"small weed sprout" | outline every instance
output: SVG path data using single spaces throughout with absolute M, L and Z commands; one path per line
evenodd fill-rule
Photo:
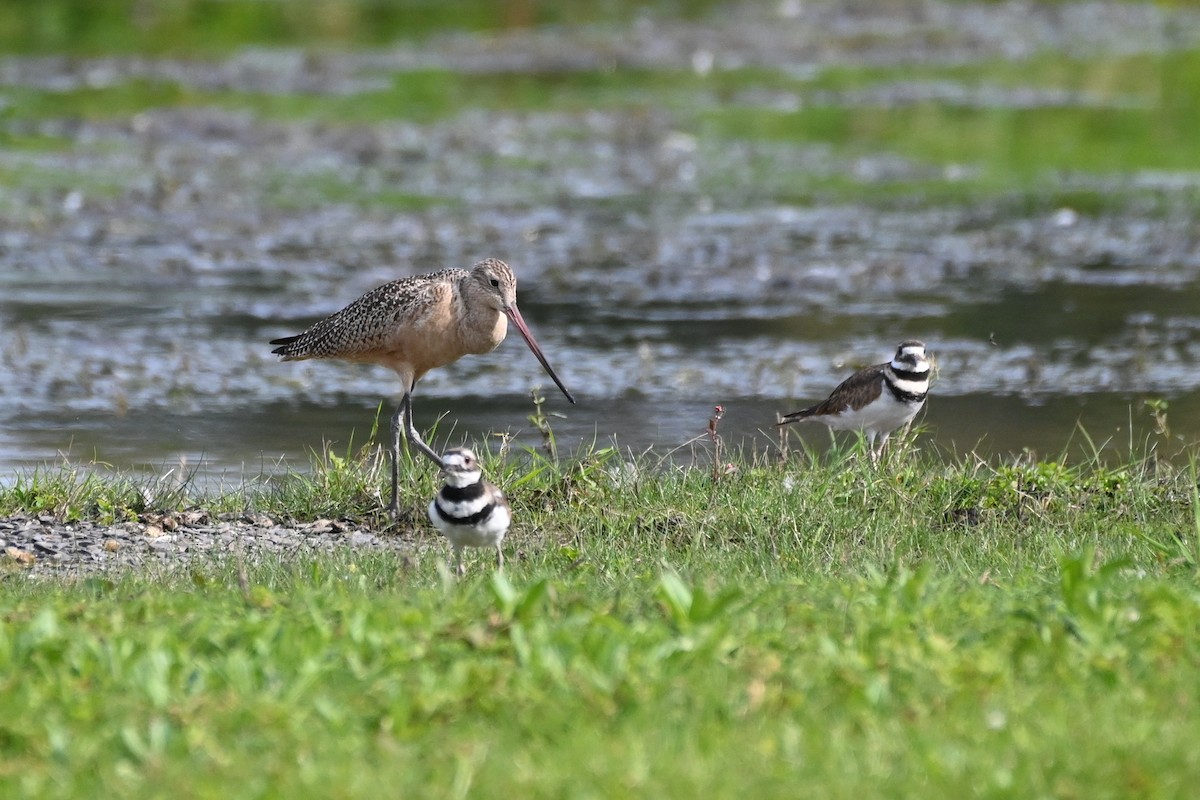
M 496 454 L 496 458 L 501 461 L 505 460 L 510 450 L 512 444 L 513 438 L 512 434 L 508 431 L 492 433 L 500 442 L 498 450 Z
M 708 436 L 713 445 L 712 454 L 712 480 L 715 484 L 721 477 L 725 470 L 722 464 L 723 448 L 723 441 L 718 432 L 719 423 L 723 417 L 725 412 L 724 405 L 714 405 L 713 415 L 708 419 Z
M 538 386 L 530 390 L 530 396 L 534 405 L 534 413 L 529 415 L 527 419 L 542 436 L 542 448 L 549 456 L 553 462 L 557 463 L 558 459 L 556 441 L 550 420 L 550 416 L 543 409 L 545 398 Z
M 1169 404 L 1167 400 L 1163 398 L 1154 398 L 1143 401 L 1155 423 L 1155 434 L 1166 438 L 1170 438 L 1170 430 L 1167 415 Z
M 779 463 L 786 463 L 790 453 L 790 447 L 788 426 L 782 425 L 784 418 L 777 410 L 776 415 L 776 424 L 774 431 L 778 438 Z

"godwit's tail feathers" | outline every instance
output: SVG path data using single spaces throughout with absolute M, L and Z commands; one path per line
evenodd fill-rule
M 296 349 L 293 345 L 304 335 L 297 335 L 279 338 L 269 342 L 270 345 L 280 345 L 273 349 L 271 353 L 287 357 L 294 354 Z

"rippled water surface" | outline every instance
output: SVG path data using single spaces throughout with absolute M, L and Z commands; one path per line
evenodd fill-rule
M 1200 164 L 1174 163 L 1173 144 L 1130 142 L 1128 160 L 1087 169 L 1039 169 L 1008 183 L 989 161 L 1013 130 L 994 120 L 976 161 L 931 156 L 908 128 L 887 134 L 852 125 L 843 138 L 811 133 L 816 122 L 866 106 L 911 122 L 914 105 L 932 114 L 1013 113 L 1031 108 L 1112 115 L 1104 143 L 1131 135 L 1119 115 L 1173 101 L 1127 89 L 1022 87 L 1016 66 L 1048 50 L 1120 61 L 1192 53 L 1200 42 L 1200 16 L 1184 8 L 1057 4 L 1021 15 L 1009 4 L 925 3 L 854 12 L 831 3 L 742 5 L 672 25 L 654 17 L 576 29 L 465 33 L 359 52 L 244 51 L 211 59 L 10 57 L 0 62 L 0 102 L 25 104 L 1 119 L 0 149 L 0 469 L 7 473 L 67 458 L 236 479 L 307 465 L 308 451 L 367 437 L 381 399 L 394 403 L 398 382 L 384 369 L 327 363 L 278 363 L 267 345 L 393 278 L 497 255 L 517 269 L 523 314 L 580 404 L 568 407 L 515 334 L 496 351 L 429 374 L 416 393 L 417 422 L 461 439 L 507 431 L 536 446 L 528 389 L 541 384 L 561 448 L 592 441 L 666 453 L 701 435 L 714 403 L 728 407 L 721 431 L 729 442 L 762 450 L 775 445 L 774 415 L 819 399 L 857 367 L 887 359 L 902 338 L 925 339 L 939 364 L 921 441 L 949 452 L 1059 452 L 1090 437 L 1117 450 L 1149 440 L 1171 451 L 1200 437 Z M 500 93 L 461 94 L 460 107 L 421 112 L 346 105 L 345 119 L 319 110 L 433 75 L 453 86 L 505 76 Z M 870 66 L 850 87 L 805 86 L 810 77 Z M 1166 401 L 1169 433 L 1156 432 L 1147 401 Z M 754 114 L 809 130 L 789 139 Z M 936 79 L 911 72 L 934 64 L 951 71 Z M 151 96 L 119 94 L 149 81 Z M 729 128 L 741 108 L 748 128 Z

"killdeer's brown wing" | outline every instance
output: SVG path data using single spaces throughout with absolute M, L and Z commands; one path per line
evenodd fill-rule
M 493 501 L 496 507 L 506 509 L 511 513 L 511 506 L 509 501 L 502 490 L 494 484 L 487 482 L 486 484 L 492 496 Z
M 827 399 L 815 405 L 784 416 L 780 425 L 816 416 L 835 416 L 848 407 L 858 410 L 879 397 L 883 387 L 885 370 L 888 364 L 879 364 L 859 370 L 836 387 Z

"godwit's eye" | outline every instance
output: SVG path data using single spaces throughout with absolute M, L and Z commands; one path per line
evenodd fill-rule
M 499 288 L 500 284 L 499 280 L 497 278 L 494 278 L 490 279 L 490 285 L 495 288 Z

